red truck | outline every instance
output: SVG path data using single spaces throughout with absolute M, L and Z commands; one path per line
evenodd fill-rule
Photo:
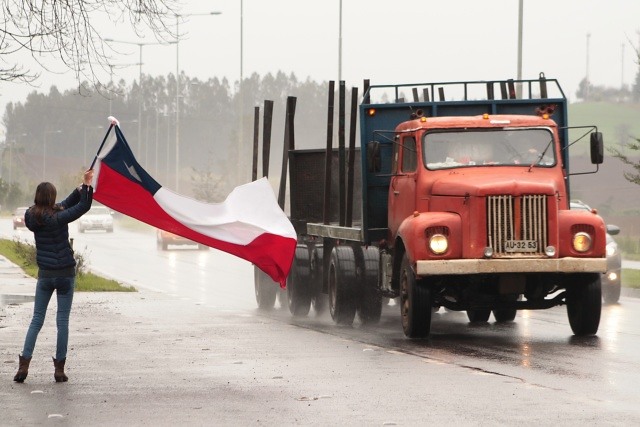
M 356 315 L 363 324 L 379 321 L 384 298 L 398 298 L 404 335 L 414 339 L 430 334 L 432 312 L 439 307 L 466 312 L 471 322 L 487 322 L 492 312 L 496 322 L 513 322 L 519 309 L 544 309 L 566 304 L 570 326 L 575 335 L 597 334 L 601 310 L 601 273 L 606 270 L 606 228 L 602 218 L 591 212 L 570 210 L 570 144 L 567 123 L 567 101 L 558 82 L 542 75 L 536 80 L 475 81 L 373 86 L 366 85 L 357 113 L 353 91 L 350 140 L 347 148 L 342 127 L 338 149 L 332 147 L 333 85 L 330 89 L 327 148 L 316 150 L 289 150 L 291 220 L 300 238 L 287 286 L 288 306 L 293 315 L 307 315 L 312 304 L 328 293 L 329 310 L 336 324 L 352 324 Z M 583 137 L 589 136 L 591 162 L 596 165 L 592 174 L 603 160 L 603 137 L 593 125 L 583 128 Z M 273 305 L 275 284 L 256 273 L 256 296 L 262 309 Z M 355 114 L 360 113 L 360 147 L 354 146 Z M 344 86 L 340 86 L 340 126 L 344 123 Z M 405 93 L 413 93 L 413 100 L 405 100 Z

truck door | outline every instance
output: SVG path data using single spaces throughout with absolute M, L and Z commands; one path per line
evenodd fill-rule
M 405 135 L 400 138 L 399 144 L 395 144 L 392 167 L 392 171 L 393 175 L 390 181 L 388 207 L 389 207 L 388 222 L 392 236 L 395 237 L 398 229 L 404 219 L 413 214 L 416 206 L 416 197 L 415 193 L 416 187 L 417 158 L 416 141 L 415 136 L 411 135 Z

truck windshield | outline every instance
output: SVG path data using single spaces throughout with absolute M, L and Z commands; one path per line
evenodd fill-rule
M 423 148 L 423 161 L 426 167 L 431 170 L 464 167 L 491 166 L 524 166 L 553 167 L 556 162 L 552 131 L 548 128 L 495 128 L 492 129 L 433 131 L 425 133 L 422 144 Z

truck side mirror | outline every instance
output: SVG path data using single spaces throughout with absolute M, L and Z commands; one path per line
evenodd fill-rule
M 603 146 L 603 136 L 601 132 L 593 132 L 590 136 L 590 150 L 591 160 L 592 164 L 602 164 L 604 159 Z
M 611 224 L 607 224 L 606 226 L 607 232 L 608 234 L 613 235 L 617 235 L 620 233 L 620 229 L 618 226 Z
M 380 145 L 378 141 L 372 141 L 367 144 L 367 162 L 368 172 L 373 173 L 379 173 L 381 170 L 381 164 Z

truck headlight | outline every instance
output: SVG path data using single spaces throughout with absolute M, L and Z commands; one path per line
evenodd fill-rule
M 429 242 L 429 247 L 432 252 L 437 255 L 440 255 L 446 252 L 448 248 L 448 242 L 447 237 L 442 234 L 435 234 L 430 237 Z
M 572 244 L 574 249 L 578 252 L 586 252 L 591 248 L 592 242 L 591 236 L 587 233 L 583 232 L 577 232 L 573 237 Z

